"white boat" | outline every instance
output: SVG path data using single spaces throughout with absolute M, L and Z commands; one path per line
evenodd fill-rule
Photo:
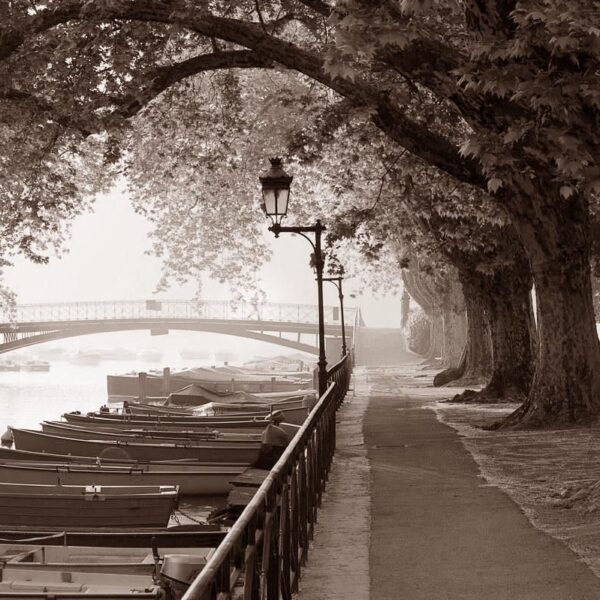
M 214 548 L 207 547 L 173 548 L 156 548 L 155 551 L 147 547 L 116 547 L 80 546 L 8 543 L 1 543 L 0 548 L 0 562 L 3 568 L 3 575 L 7 575 L 5 569 L 11 569 L 16 573 L 35 568 L 51 571 L 81 571 L 99 573 L 142 575 L 152 576 L 158 563 L 162 562 L 163 557 L 170 554 L 183 554 L 196 556 L 199 565 L 203 565 L 213 552 Z
M 91 481 L 89 485 L 54 485 L 7 483 L 0 483 L 0 526 L 56 527 L 114 527 L 118 526 L 141 527 L 166 526 L 172 513 L 178 503 L 178 489 L 173 486 L 106 486 L 92 485 Z
M 158 598 L 162 599 L 174 597 L 170 592 L 175 591 L 183 592 L 196 575 L 203 569 L 208 559 L 214 552 L 214 548 L 161 548 L 159 553 L 158 549 L 109 547 L 57 546 L 22 544 L 0 544 L 0 555 L 2 578 L 0 582 L 0 598 L 104 598 L 121 599 Z
M 0 598 L 52 598 L 58 600 L 62 598 L 96 598 L 127 599 L 152 598 L 164 600 L 180 597 L 203 568 L 214 551 L 214 547 L 196 548 L 157 548 L 153 543 L 153 549 L 141 548 L 66 546 L 19 544 L 0 544 L 0 561 L 1 565 Z

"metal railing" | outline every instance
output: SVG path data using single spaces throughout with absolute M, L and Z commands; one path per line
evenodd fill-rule
M 293 593 L 297 591 L 302 569 L 306 561 L 322 497 L 336 445 L 336 411 L 343 401 L 349 386 L 352 368 L 351 358 L 349 353 L 328 371 L 328 388 L 229 532 L 181 600 L 230 600 L 235 586 L 242 586 L 236 595 L 247 600 L 290 600 Z
M 0 313 L 0 324 L 15 323 L 33 323 L 100 320 L 141 319 L 147 320 L 182 319 L 237 320 L 274 321 L 302 323 L 318 323 L 318 306 L 304 304 L 252 303 L 245 302 L 235 303 L 224 301 L 196 300 L 141 300 L 139 301 L 113 301 L 28 304 L 18 305 L 15 311 L 8 313 Z M 325 321 L 330 324 L 340 323 L 339 308 L 331 306 L 325 306 Z M 351 322 L 355 314 L 355 308 L 349 308 L 344 312 L 347 322 Z

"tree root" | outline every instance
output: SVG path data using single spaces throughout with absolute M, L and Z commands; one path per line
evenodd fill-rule
M 478 391 L 468 389 L 463 392 L 454 396 L 454 397 L 445 401 L 446 403 L 469 404 L 504 404 L 509 403 L 522 404 L 525 399 L 522 394 L 514 393 L 506 393 L 499 395 L 492 390 L 485 389 Z
M 446 369 L 435 375 L 433 382 L 433 387 L 440 387 L 455 381 L 462 375 L 460 367 L 450 368 Z

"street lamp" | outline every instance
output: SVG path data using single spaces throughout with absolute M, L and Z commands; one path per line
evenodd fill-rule
M 324 278 L 323 281 L 327 281 L 333 283 L 338 290 L 338 294 L 340 305 L 341 331 L 342 329 L 342 358 L 346 355 L 347 349 L 346 343 L 345 322 L 344 318 L 343 291 L 342 283 L 343 281 L 343 270 L 342 274 L 336 277 L 332 277 Z
M 259 177 L 262 188 L 263 201 L 262 207 L 267 217 L 271 219 L 272 224 L 269 228 L 278 239 L 280 233 L 292 233 L 300 235 L 309 241 L 314 251 L 312 263 L 315 269 L 317 277 L 319 333 L 318 390 L 320 398 L 327 390 L 327 365 L 325 353 L 325 338 L 323 296 L 323 276 L 324 260 L 321 245 L 322 232 L 326 229 L 318 219 L 315 225 L 307 227 L 291 226 L 282 226 L 281 222 L 287 213 L 289 199 L 290 187 L 293 177 L 286 174 L 282 167 L 281 158 L 271 158 L 271 169 Z M 314 233 L 315 237 L 314 243 L 307 234 Z

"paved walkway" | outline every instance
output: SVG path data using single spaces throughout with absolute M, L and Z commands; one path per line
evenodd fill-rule
M 496 487 L 490 486 L 480 477 L 477 465 L 464 447 L 455 431 L 438 422 L 433 411 L 422 408 L 430 399 L 419 397 L 418 385 L 424 380 L 412 378 L 415 368 L 381 373 L 369 372 L 368 406 L 363 421 L 364 443 L 370 471 L 366 490 L 370 493 L 370 515 L 364 516 L 364 498 L 359 497 L 355 505 L 342 490 L 346 477 L 356 477 L 352 464 L 339 460 L 343 477 L 333 480 L 326 497 L 315 545 L 303 578 L 301 600 L 338 598 L 337 589 L 345 589 L 344 598 L 387 600 L 600 600 L 600 580 L 562 543 L 534 528 L 513 501 Z M 350 581 L 357 593 L 348 593 L 348 549 L 356 552 L 356 566 L 361 566 Z M 370 532 L 351 527 L 344 543 L 349 511 L 359 524 L 370 523 Z M 369 543 L 368 569 L 364 569 L 364 546 Z M 327 538 L 335 535 L 335 547 L 328 547 Z M 355 441 L 362 443 L 360 434 L 355 432 Z

